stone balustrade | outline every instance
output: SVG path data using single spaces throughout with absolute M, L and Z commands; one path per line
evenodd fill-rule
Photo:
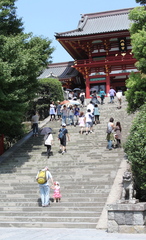
M 108 217 L 108 232 L 115 233 L 113 232 L 124 233 L 146 233 L 146 202 L 141 203 L 131 204 L 127 203 L 123 204 L 116 203 L 118 204 L 113 204 L 107 205 Z

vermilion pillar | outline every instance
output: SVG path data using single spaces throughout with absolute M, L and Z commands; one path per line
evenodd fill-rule
M 107 95 L 110 89 L 110 77 L 108 73 L 106 76 L 106 93 Z
M 86 80 L 86 98 L 90 98 L 90 90 L 89 77 L 87 77 Z

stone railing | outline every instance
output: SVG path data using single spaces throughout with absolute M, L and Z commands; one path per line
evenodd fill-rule
M 146 202 L 142 202 L 144 203 L 129 204 L 131 203 L 120 204 L 120 203 L 115 204 L 111 204 L 107 206 L 108 212 L 108 232 L 115 233 L 113 232 L 124 233 L 146 233 Z

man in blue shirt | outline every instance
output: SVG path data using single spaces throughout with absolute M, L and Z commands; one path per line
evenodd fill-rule
M 114 103 L 113 101 L 114 99 L 115 94 L 116 96 L 116 92 L 111 86 L 109 91 L 110 99 L 110 103 Z

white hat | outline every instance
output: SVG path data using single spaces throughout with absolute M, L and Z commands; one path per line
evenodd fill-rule
M 64 127 L 67 125 L 64 123 L 61 125 Z

